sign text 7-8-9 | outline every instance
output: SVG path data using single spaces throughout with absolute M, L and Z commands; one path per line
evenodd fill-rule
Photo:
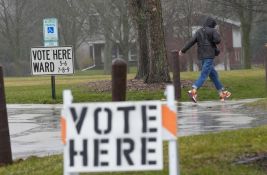
M 71 46 L 65 46 L 63 47 L 49 47 L 31 48 L 31 66 L 32 74 L 35 75 L 57 75 L 68 74 L 72 74 L 74 73 L 73 62 L 73 51 Z

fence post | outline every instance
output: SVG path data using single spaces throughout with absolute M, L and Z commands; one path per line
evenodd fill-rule
M 56 86 L 55 88 L 56 84 L 55 79 L 55 75 L 52 75 L 51 78 L 51 83 L 52 95 L 52 99 L 55 100 L 56 100 Z
M 173 68 L 172 66 L 173 78 L 173 83 L 175 91 L 175 99 L 177 100 L 181 98 L 181 90 L 180 73 L 180 66 L 179 55 L 177 50 L 172 50 L 174 51 L 171 51 L 172 56 Z
M 4 85 L 3 70 L 2 66 L 0 66 L 0 165 L 11 164 L 12 162 L 12 156 L 11 147 L 9 130 L 8 121 L 6 104 L 5 93 Z
M 126 90 L 127 72 L 127 63 L 122 59 L 117 58 L 112 61 L 112 101 L 125 101 L 126 99 Z

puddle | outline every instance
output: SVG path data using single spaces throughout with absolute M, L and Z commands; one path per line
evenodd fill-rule
M 63 149 L 60 138 L 60 112 L 62 105 L 43 105 L 39 104 L 35 105 L 7 105 L 8 109 L 9 121 L 13 159 L 24 158 L 30 156 L 44 156 L 54 154 L 62 153 Z M 190 102 L 178 103 L 179 127 L 179 136 L 184 136 L 188 135 L 201 134 L 209 132 L 216 132 L 224 130 L 229 130 L 241 128 L 249 128 L 267 124 L 267 111 L 251 111 L 241 106 L 245 103 L 254 101 L 257 99 L 250 99 L 252 100 L 228 101 L 225 103 L 209 101 L 196 104 Z
M 267 111 L 252 111 L 248 109 L 243 107 L 243 104 L 255 101 L 258 99 L 245 99 L 247 100 L 229 101 L 225 102 L 225 103 L 209 101 L 203 102 L 198 103 L 200 104 L 194 104 L 190 102 L 180 103 L 178 109 L 179 114 L 179 118 L 180 124 L 179 122 L 180 131 L 179 135 L 183 136 L 195 134 L 202 134 L 208 132 L 215 132 L 225 130 L 229 130 L 243 128 L 249 128 L 267 124 Z

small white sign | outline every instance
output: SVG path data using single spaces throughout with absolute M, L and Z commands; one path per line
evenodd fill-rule
M 66 133 L 66 141 L 64 155 L 64 164 L 66 172 L 99 172 L 122 171 L 162 170 L 163 166 L 162 133 L 162 121 L 161 117 L 162 113 L 160 101 L 146 101 L 142 102 L 121 102 L 99 103 L 75 104 L 71 104 L 64 108 L 64 116 L 66 119 L 66 124 L 67 128 Z
M 72 74 L 74 73 L 73 60 L 73 50 L 71 46 L 65 46 L 63 47 L 45 47 L 31 48 L 31 66 L 32 74 L 35 75 L 57 75 L 68 74 Z
M 59 46 L 58 41 L 44 41 L 44 45 L 45 47 L 49 47 L 58 46 L 58 44 Z
M 44 41 L 58 41 L 58 22 L 56 18 L 48 18 L 43 20 L 43 29 Z

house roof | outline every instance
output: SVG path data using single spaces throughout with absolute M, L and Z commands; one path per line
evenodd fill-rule
M 199 15 L 206 16 L 210 16 L 216 19 L 217 20 L 222 21 L 220 22 L 225 22 L 235 26 L 240 27 L 241 25 L 240 21 L 231 19 L 225 17 L 221 17 L 216 15 L 205 13 L 197 12 L 194 14 Z
M 220 17 L 215 17 L 215 19 L 220 20 L 220 21 L 228 23 L 234 25 L 238 27 L 242 26 L 241 25 L 240 21 L 236 21 L 231 19 L 228 19 Z
M 88 39 L 88 44 L 104 44 L 106 43 L 105 36 L 102 34 L 98 34 L 90 36 L 89 41 Z M 133 39 L 129 42 L 133 43 L 136 42 L 136 39 Z M 120 43 L 120 42 L 121 41 L 117 40 L 113 42 Z
M 95 34 L 97 35 L 91 35 L 88 42 L 90 44 L 104 44 L 105 43 L 105 39 L 104 35 L 100 34 Z

